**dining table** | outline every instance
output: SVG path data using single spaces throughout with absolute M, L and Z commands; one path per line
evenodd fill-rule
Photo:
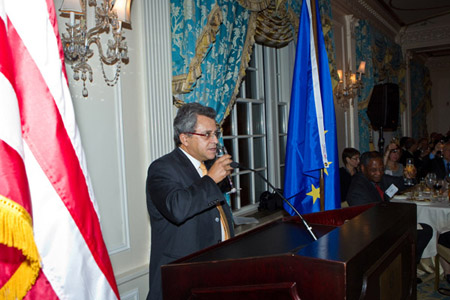
M 432 194 L 426 195 L 417 195 L 412 191 L 396 195 L 391 199 L 392 202 L 416 204 L 417 210 L 417 223 L 425 223 L 429 225 L 433 228 L 433 234 L 432 238 L 425 249 L 422 255 L 422 258 L 431 258 L 437 255 L 437 238 L 439 233 L 450 231 L 450 205 L 449 198 L 445 195 L 436 196 Z

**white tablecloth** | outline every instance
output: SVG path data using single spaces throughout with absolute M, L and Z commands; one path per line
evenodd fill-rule
M 444 202 L 421 202 L 423 201 L 416 202 L 410 201 L 396 196 L 390 201 L 394 202 L 409 203 L 413 203 L 417 204 L 417 223 L 425 223 L 429 225 L 433 228 L 433 236 L 429 243 L 422 254 L 422 258 L 434 257 L 437 253 L 436 244 L 437 246 L 437 236 L 438 232 L 448 231 L 450 224 L 450 205 L 448 201 Z

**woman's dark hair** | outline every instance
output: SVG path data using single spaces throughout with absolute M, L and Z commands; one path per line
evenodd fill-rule
M 351 158 L 356 155 L 360 155 L 360 153 L 357 149 L 353 148 L 345 148 L 342 153 L 342 160 L 345 166 L 347 162 L 346 159 L 347 158 Z

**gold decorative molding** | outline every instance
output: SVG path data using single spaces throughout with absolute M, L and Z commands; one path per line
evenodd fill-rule
M 256 21 L 255 41 L 260 44 L 272 47 L 279 48 L 285 47 L 288 44 L 293 40 L 293 26 L 290 21 L 289 15 L 285 5 L 280 5 L 280 2 L 271 1 L 267 8 L 259 12 Z
M 237 0 L 238 3 L 243 7 L 253 12 L 258 12 L 267 8 L 271 2 L 271 0 Z
M 180 94 L 184 90 L 183 85 L 185 84 L 188 74 L 179 74 L 181 75 L 177 75 L 173 76 L 172 81 L 172 88 L 173 94 Z
M 239 74 L 236 83 L 230 102 L 229 102 L 220 125 L 221 126 L 226 118 L 230 113 L 233 106 L 236 100 L 236 98 L 239 92 L 241 82 L 246 73 L 246 70 L 249 64 L 253 50 L 253 46 L 255 42 L 256 20 L 258 15 L 259 14 L 255 12 L 251 12 L 249 19 L 247 33 L 242 54 L 241 63 L 239 70 Z

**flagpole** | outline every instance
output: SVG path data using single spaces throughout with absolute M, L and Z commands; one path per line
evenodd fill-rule
M 314 36 L 314 40 L 316 56 L 316 62 L 318 58 L 318 53 L 317 28 L 317 23 L 316 4 L 316 0 L 311 0 L 311 13 L 312 21 L 311 19 L 313 31 Z
M 320 211 L 324 211 L 325 209 L 325 193 L 324 176 L 324 169 L 321 169 L 320 174 L 320 180 L 319 178 L 320 185 Z
M 319 54 L 318 55 L 317 27 L 317 23 L 316 4 L 316 0 L 311 0 L 311 15 L 312 21 L 311 19 L 314 36 L 314 40 L 316 56 L 317 65 L 319 64 L 318 60 Z M 324 169 L 321 169 L 319 182 L 320 184 L 320 211 L 324 211 L 325 207 L 324 195 L 325 195 L 324 174 Z

